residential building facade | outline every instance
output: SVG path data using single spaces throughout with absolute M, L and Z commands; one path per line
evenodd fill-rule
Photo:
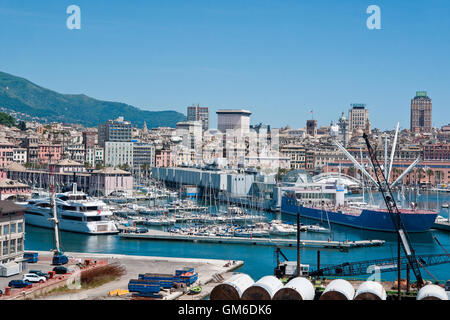
M 11 201 L 0 201 L 0 264 L 5 265 L 19 258 L 23 257 L 24 249 L 25 221 L 24 216 L 24 208 Z

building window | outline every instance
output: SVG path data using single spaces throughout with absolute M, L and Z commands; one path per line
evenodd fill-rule
M 17 232 L 19 233 L 22 233 L 23 231 L 23 222 L 19 222 L 17 225 L 17 230 L 18 228 Z
M 8 255 L 8 249 L 9 241 L 3 241 L 3 255 Z
M 3 228 L 3 233 L 4 235 L 8 235 L 9 233 L 9 225 L 4 225 Z
M 23 251 L 23 238 L 19 238 L 18 240 L 17 238 L 17 252 L 19 252 Z
M 16 239 L 12 239 L 14 240 L 11 240 L 10 247 L 10 253 L 12 254 L 16 253 Z

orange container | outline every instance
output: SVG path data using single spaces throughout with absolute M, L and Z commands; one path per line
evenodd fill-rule
M 11 294 L 11 288 L 10 287 L 6 287 L 5 290 L 5 295 L 8 296 Z

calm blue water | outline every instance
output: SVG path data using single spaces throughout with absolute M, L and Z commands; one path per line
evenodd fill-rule
M 92 236 L 67 232 L 60 232 L 63 251 L 71 252 L 110 253 L 134 255 L 197 258 L 212 258 L 228 260 L 244 260 L 245 264 L 239 271 L 247 273 L 256 280 L 263 276 L 272 274 L 276 263 L 274 247 L 193 243 L 140 240 L 121 240 L 117 235 Z M 386 240 L 385 246 L 380 247 L 351 249 L 348 253 L 331 250 L 321 250 L 321 264 L 337 264 L 345 262 L 396 257 L 397 247 L 397 234 L 361 230 L 332 224 L 332 234 L 301 234 L 302 239 L 318 239 L 325 240 L 330 237 L 334 240 L 347 240 L 379 239 Z M 447 251 L 450 251 L 450 233 L 431 229 L 430 233 L 410 234 L 412 244 L 417 254 L 432 254 L 444 253 L 443 249 L 437 245 L 432 236 L 436 236 Z M 53 231 L 35 227 L 27 226 L 25 245 L 26 250 L 51 250 L 54 246 Z M 450 194 L 430 194 L 421 194 L 418 200 L 420 206 L 431 208 L 439 207 L 442 202 L 450 203 Z M 450 263 L 427 268 L 439 280 L 450 280 Z M 317 260 L 316 249 L 301 249 L 301 255 L 302 263 L 309 263 L 314 269 Z M 296 260 L 296 248 L 283 248 L 283 252 L 291 260 Z M 396 272 L 389 273 L 382 273 L 382 279 L 389 280 L 396 280 Z M 294 216 L 282 215 L 281 218 L 286 221 L 297 222 Z M 431 276 L 423 269 L 422 274 L 425 279 L 434 280 Z M 448 209 L 441 209 L 441 215 L 448 218 Z M 275 214 L 268 214 L 269 219 L 278 218 Z M 375 201 L 381 201 L 380 195 L 374 195 Z M 307 219 L 302 219 L 302 223 L 308 223 Z M 411 199 L 415 200 L 415 196 L 411 195 Z

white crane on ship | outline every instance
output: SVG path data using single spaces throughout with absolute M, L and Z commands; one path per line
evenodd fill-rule
M 405 176 L 413 170 L 421 161 L 420 155 L 394 182 L 390 183 L 393 163 L 397 144 L 399 127 L 399 123 L 397 123 L 394 138 L 390 155 L 389 162 L 387 158 L 387 138 L 385 135 L 385 148 L 384 155 L 385 153 L 384 166 L 384 171 L 386 178 L 385 183 L 388 183 L 391 188 L 401 182 Z M 367 177 L 369 181 L 373 183 L 379 189 L 379 183 L 373 178 L 371 174 L 367 172 L 362 163 L 362 157 L 361 160 L 361 164 L 348 152 L 344 146 L 337 141 L 334 141 L 334 143 L 347 157 L 354 165 L 358 169 L 362 172 L 363 175 Z M 370 159 L 367 160 L 370 162 Z

